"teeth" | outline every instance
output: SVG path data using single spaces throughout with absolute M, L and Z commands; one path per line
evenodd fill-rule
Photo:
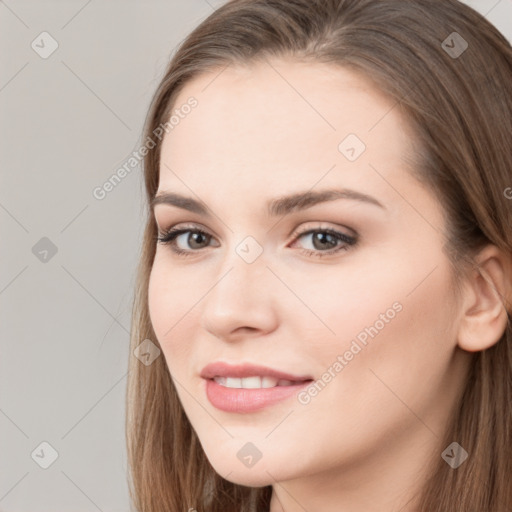
M 262 386 L 261 378 L 257 376 L 253 376 L 255 377 L 249 377 L 240 379 L 241 383 L 241 387 L 247 389 L 254 389 L 261 388 Z
M 247 389 L 253 389 L 270 388 L 278 386 L 287 386 L 295 384 L 292 381 L 283 379 L 279 380 L 275 378 L 266 376 L 262 377 L 258 376 L 253 376 L 244 378 L 226 377 L 215 377 L 213 381 L 225 387 L 238 389 L 242 388 Z
M 272 377 L 271 377 L 266 376 L 261 378 L 261 387 L 264 388 L 268 388 L 275 387 L 277 384 L 278 386 L 278 380 Z

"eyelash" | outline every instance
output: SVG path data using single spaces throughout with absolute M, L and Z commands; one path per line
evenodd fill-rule
M 357 244 L 357 238 L 329 228 L 318 228 L 301 231 L 294 234 L 294 241 L 299 238 L 306 235 L 318 233 L 326 233 L 333 236 L 336 240 L 345 244 L 338 248 L 325 251 L 305 249 L 300 249 L 301 253 L 306 255 L 320 258 L 344 251 L 348 250 Z M 175 239 L 180 235 L 186 233 L 199 233 L 207 237 L 213 237 L 209 233 L 202 229 L 195 227 L 185 227 L 183 228 L 172 228 L 161 233 L 154 239 L 164 245 L 169 245 L 173 252 L 180 256 L 189 256 L 200 251 L 200 249 L 194 250 L 184 250 L 176 247 Z

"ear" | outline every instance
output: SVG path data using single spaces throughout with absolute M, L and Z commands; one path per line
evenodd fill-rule
M 465 286 L 458 335 L 458 346 L 464 350 L 471 352 L 482 351 L 494 345 L 499 341 L 506 329 L 509 319 L 507 311 L 511 310 L 512 264 L 512 255 L 507 255 L 494 245 L 488 245 L 476 256 L 476 265 L 470 272 Z

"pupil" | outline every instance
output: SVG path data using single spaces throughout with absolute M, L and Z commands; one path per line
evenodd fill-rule
M 320 249 L 325 248 L 325 244 L 324 246 L 316 247 L 316 243 L 317 241 L 321 243 L 326 243 L 332 247 L 336 244 L 336 240 L 331 240 L 329 243 L 328 238 L 328 237 L 332 237 L 332 235 L 327 233 L 316 233 L 316 234 L 313 239 L 313 240 L 315 247 Z
M 201 244 L 201 241 L 198 242 L 197 238 L 199 238 L 199 240 L 202 236 L 204 239 L 204 235 L 201 233 L 192 233 L 189 237 L 189 243 L 191 247 L 194 247 L 194 244 L 197 243 Z M 191 238 L 193 243 L 190 243 L 190 238 Z

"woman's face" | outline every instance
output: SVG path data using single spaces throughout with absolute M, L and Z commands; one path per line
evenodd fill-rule
M 316 479 L 316 488 L 342 476 L 343 487 L 355 486 L 359 478 L 372 478 L 372 467 L 384 480 L 383 467 L 398 467 L 408 475 L 417 475 L 437 444 L 461 385 L 466 360 L 457 346 L 457 310 L 448 259 L 442 249 L 443 213 L 437 199 L 410 175 L 402 158 L 411 148 L 409 134 L 394 104 L 352 71 L 325 65 L 273 60 L 271 65 L 261 64 L 202 75 L 186 85 L 173 105 L 177 110 L 193 95 L 198 103 L 163 139 L 158 194 L 173 193 L 188 200 L 155 204 L 154 213 L 161 234 L 172 228 L 185 230 L 168 244 L 158 243 L 148 291 L 151 320 L 182 405 L 214 469 L 228 480 L 252 487 L 279 482 L 302 482 L 301 490 Z M 217 362 L 235 366 L 251 364 L 292 375 L 292 383 L 264 371 L 210 368 L 209 379 L 201 377 L 204 367 Z M 345 196 L 322 192 L 352 190 Z M 204 205 L 205 213 L 192 205 Z

